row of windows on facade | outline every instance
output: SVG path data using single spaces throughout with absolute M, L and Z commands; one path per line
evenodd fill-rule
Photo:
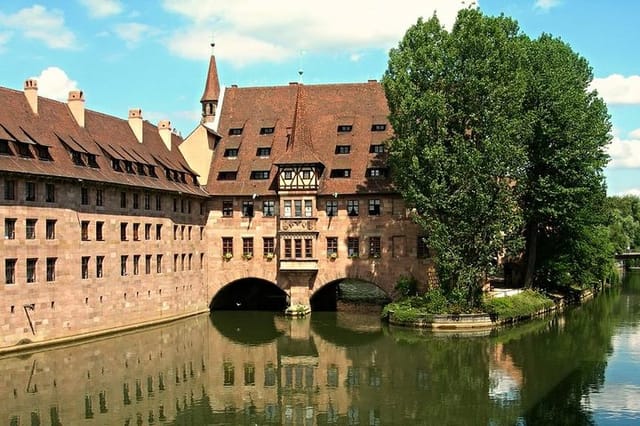
M 316 367 L 305 365 L 287 365 L 282 368 L 283 372 L 282 385 L 286 388 L 300 388 L 313 389 L 316 371 Z M 264 367 L 264 386 L 268 387 L 277 385 L 277 378 L 279 373 L 277 368 L 273 363 L 269 362 Z M 348 366 L 346 374 L 346 379 L 345 383 L 347 387 L 360 386 L 362 373 L 360 367 Z M 378 367 L 367 367 L 366 372 L 369 386 L 376 387 L 381 387 L 383 378 L 382 369 Z M 235 365 L 229 361 L 223 362 L 223 386 L 235 386 Z M 340 375 L 339 366 L 332 364 L 327 367 L 326 382 L 327 386 L 337 388 L 340 383 Z M 244 386 L 256 386 L 256 368 L 254 363 L 243 363 L 244 382 Z
M 283 200 L 283 217 L 313 217 L 313 201 L 310 199 Z M 369 199 L 367 203 L 368 208 L 367 211 L 369 216 L 379 216 L 382 212 L 382 203 L 380 199 Z M 262 215 L 265 217 L 274 217 L 276 214 L 276 200 L 266 200 L 262 202 Z M 348 216 L 359 216 L 360 212 L 360 200 L 346 200 L 346 209 Z M 241 212 L 243 217 L 253 217 L 255 201 L 245 199 L 242 203 Z M 325 212 L 327 216 L 333 217 L 338 215 L 338 200 L 328 200 L 325 204 Z M 223 200 L 222 205 L 222 217 L 232 217 L 234 210 L 232 200 Z M 395 210 L 401 211 L 400 205 L 404 208 L 404 203 L 394 203 L 394 207 L 399 206 Z
M 133 275 L 140 275 L 142 266 L 144 269 L 144 273 L 148 275 L 153 269 L 153 255 L 147 253 L 144 257 L 144 264 L 141 263 L 142 255 L 121 255 L 120 262 L 120 276 L 127 276 L 131 270 Z M 90 279 L 91 271 L 95 271 L 95 278 L 103 278 L 105 269 L 105 256 L 95 256 L 93 263 L 90 256 L 81 256 L 81 262 L 80 275 L 81 279 Z M 184 253 L 182 254 L 174 254 L 173 272 L 191 271 L 193 268 L 193 253 Z M 5 284 L 16 284 L 16 269 L 18 265 L 18 258 L 7 258 L 5 261 Z M 33 283 L 37 281 L 37 272 L 38 258 L 28 258 L 25 260 L 26 276 L 26 283 Z M 56 273 L 57 257 L 46 257 L 46 282 L 52 282 L 56 280 Z M 155 257 L 155 270 L 157 274 L 163 273 L 163 255 L 158 253 Z M 199 258 L 199 269 L 204 269 L 204 253 L 200 253 Z M 95 269 L 91 264 L 95 264 Z
M 256 151 L 256 156 L 264 158 L 271 156 L 271 147 L 258 147 Z M 385 144 L 371 144 L 369 148 L 369 153 L 373 153 L 378 154 L 385 152 Z M 351 154 L 351 145 L 336 145 L 335 154 Z M 223 156 L 229 158 L 234 158 L 238 157 L 239 152 L 239 148 L 227 148 L 224 152 Z
M 283 243 L 281 254 L 282 258 L 287 259 L 310 259 L 314 258 L 314 246 L 312 237 L 292 237 L 283 238 Z M 368 257 L 377 258 L 382 255 L 382 248 L 381 237 L 377 236 L 370 236 L 368 239 Z M 347 256 L 350 258 L 358 258 L 361 254 L 360 237 L 347 237 Z M 335 258 L 339 256 L 338 245 L 338 237 L 326 237 L 326 256 L 329 258 Z M 275 237 L 262 237 L 263 246 L 262 253 L 265 258 L 272 258 L 275 254 Z M 242 256 L 245 258 L 252 258 L 255 254 L 253 237 L 242 237 Z M 234 256 L 234 241 L 233 237 L 222 237 L 222 256 L 228 259 Z M 419 258 L 427 258 L 429 254 L 428 248 L 424 237 L 418 236 L 416 239 L 416 256 Z
M 144 210 L 151 210 L 152 202 L 152 192 L 144 192 L 143 194 L 137 193 L 131 194 L 131 204 L 133 209 L 140 209 L 142 203 Z M 173 197 L 173 212 L 192 214 L 192 200 L 180 198 Z M 34 202 L 38 201 L 38 185 L 33 181 L 24 181 L 24 200 L 30 202 Z M 4 180 L 4 200 L 16 200 L 17 186 L 17 181 L 13 180 Z M 54 203 L 56 200 L 56 188 L 55 184 L 49 183 L 44 183 L 44 201 L 48 203 Z M 90 190 L 86 187 L 80 187 L 80 205 L 90 205 Z M 104 189 L 97 188 L 95 191 L 95 206 L 100 207 L 104 206 Z M 129 192 L 120 191 L 120 208 L 127 208 L 129 204 Z M 154 203 L 156 212 L 162 210 L 162 196 L 159 194 L 154 194 Z M 200 202 L 200 215 L 204 215 L 206 207 L 205 202 Z
M 133 241 L 138 241 L 142 239 L 141 230 L 143 230 L 144 236 L 144 240 L 151 240 L 153 224 L 147 223 L 143 224 L 139 223 L 132 223 Z M 191 240 L 193 228 L 191 225 L 174 225 L 173 234 L 173 240 Z M 4 223 L 4 238 L 8 240 L 12 240 L 16 239 L 16 218 L 5 218 Z M 25 239 L 37 239 L 37 227 L 38 219 L 32 218 L 25 219 Z M 52 240 L 56 238 L 56 219 L 45 219 L 45 239 Z M 91 221 L 81 221 L 81 241 L 90 241 L 90 235 Z M 96 221 L 94 225 L 96 241 L 104 241 L 104 221 Z M 128 227 L 128 222 L 121 222 L 120 227 L 120 240 L 125 241 L 129 240 Z M 155 240 L 162 240 L 162 224 L 155 224 Z M 198 227 L 199 235 L 199 239 L 203 241 L 204 235 L 204 226 Z
M 383 178 L 389 176 L 389 169 L 385 167 L 372 167 L 365 170 L 365 177 L 370 178 Z M 252 170 L 250 173 L 250 180 L 268 180 L 270 177 L 270 170 Z M 330 172 L 330 178 L 350 178 L 352 175 L 352 169 L 332 169 Z M 217 176 L 217 180 L 228 181 L 237 180 L 238 172 L 236 171 L 220 171 Z M 285 170 L 281 172 L 285 180 L 289 180 L 293 178 L 293 171 L 289 170 Z M 306 180 L 311 179 L 312 171 L 310 170 L 303 170 L 301 178 Z
M 337 133 L 347 133 L 353 130 L 353 124 L 341 124 L 337 126 Z M 228 130 L 228 135 L 233 136 L 238 136 L 243 134 L 244 127 L 233 127 Z M 274 133 L 276 127 L 261 127 L 258 135 L 270 135 Z M 372 132 L 378 132 L 386 130 L 386 124 L 382 123 L 378 123 L 376 124 L 372 124 L 371 129 Z

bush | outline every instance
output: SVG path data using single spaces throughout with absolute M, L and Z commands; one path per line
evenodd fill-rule
M 417 282 L 413 277 L 401 276 L 398 280 L 395 286 L 395 290 L 403 297 L 413 296 L 417 295 Z
M 554 302 L 543 294 L 532 290 L 526 290 L 514 296 L 484 299 L 484 310 L 488 313 L 502 319 L 509 318 L 514 318 L 532 315 L 543 309 L 547 309 L 554 306 Z

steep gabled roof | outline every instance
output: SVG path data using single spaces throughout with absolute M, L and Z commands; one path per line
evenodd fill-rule
M 90 181 L 127 185 L 149 189 L 172 191 L 201 196 L 207 196 L 206 191 L 190 182 L 186 183 L 167 179 L 161 165 L 154 158 L 163 158 L 176 165 L 176 169 L 188 175 L 193 173 L 189 168 L 184 166 L 186 162 L 177 147 L 178 142 L 175 138 L 171 151 L 166 148 L 158 132 L 157 127 L 147 122 L 143 122 L 143 143 L 139 143 L 126 120 L 89 110 L 85 110 L 85 127 L 79 127 L 66 103 L 60 102 L 42 97 L 38 97 L 38 115 L 33 113 L 23 93 L 12 89 L 0 88 L 0 129 L 7 129 L 0 133 L 0 139 L 16 140 L 46 147 L 53 161 L 42 161 L 37 155 L 32 158 L 22 158 L 18 155 L 0 155 L 0 170 L 11 172 L 65 178 L 75 178 Z M 112 169 L 111 157 L 152 166 L 156 168 L 157 177 L 133 173 L 119 172 Z M 71 151 L 95 155 L 96 167 L 77 166 L 71 158 Z M 7 131 L 15 136 L 7 139 Z
M 207 187 L 210 193 L 227 195 L 267 195 L 275 191 L 276 165 L 293 164 L 322 164 L 324 168 L 319 189 L 320 194 L 372 192 L 385 192 L 394 191 L 389 178 L 367 177 L 367 168 L 386 168 L 386 154 L 372 153 L 369 146 L 382 144 L 392 136 L 392 130 L 387 120 L 388 108 L 382 87 L 376 82 L 349 84 L 303 85 L 293 83 L 287 86 L 242 88 L 235 87 L 227 88 L 220 113 L 219 133 L 222 137 L 213 157 Z M 258 147 L 271 147 L 269 181 L 249 179 L 256 163 Z M 236 180 L 218 180 L 218 173 L 224 169 L 224 163 L 239 161 Z M 351 169 L 350 178 L 331 178 L 331 169 Z M 261 134 L 261 129 L 267 121 L 275 122 L 273 133 Z M 224 151 L 229 148 L 238 149 L 238 159 L 224 158 Z M 337 145 L 349 145 L 349 154 L 336 154 Z M 228 131 L 242 127 L 242 135 L 230 135 Z M 349 131 L 338 132 L 338 126 L 351 126 Z M 382 130 L 373 131 L 373 124 L 384 125 Z
M 220 88 L 219 81 L 215 56 L 211 54 L 209 65 L 207 77 L 203 94 L 201 98 L 201 102 L 214 101 L 218 101 L 220 94 Z

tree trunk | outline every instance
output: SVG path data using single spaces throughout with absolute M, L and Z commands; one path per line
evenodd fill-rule
M 526 261 L 524 275 L 523 286 L 530 289 L 533 285 L 533 281 L 535 269 L 537 249 L 538 231 L 537 224 L 533 223 L 528 224 L 525 259 Z

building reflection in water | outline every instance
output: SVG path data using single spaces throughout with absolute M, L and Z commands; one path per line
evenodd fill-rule
M 490 400 L 501 395 L 511 398 L 517 396 L 522 377 L 508 355 L 487 339 L 464 339 L 446 338 L 410 340 L 416 334 L 392 334 L 383 330 L 377 317 L 355 316 L 337 313 L 315 314 L 310 318 L 293 320 L 265 312 L 219 312 L 210 317 L 202 316 L 143 331 L 17 357 L 0 359 L 1 392 L 4 396 L 0 414 L 0 423 L 22 425 L 119 424 L 123 425 L 278 424 L 302 425 L 321 424 L 405 424 L 439 419 L 448 422 L 465 421 L 469 415 L 486 424 L 495 413 Z M 465 411 L 457 408 L 461 403 L 469 408 Z

